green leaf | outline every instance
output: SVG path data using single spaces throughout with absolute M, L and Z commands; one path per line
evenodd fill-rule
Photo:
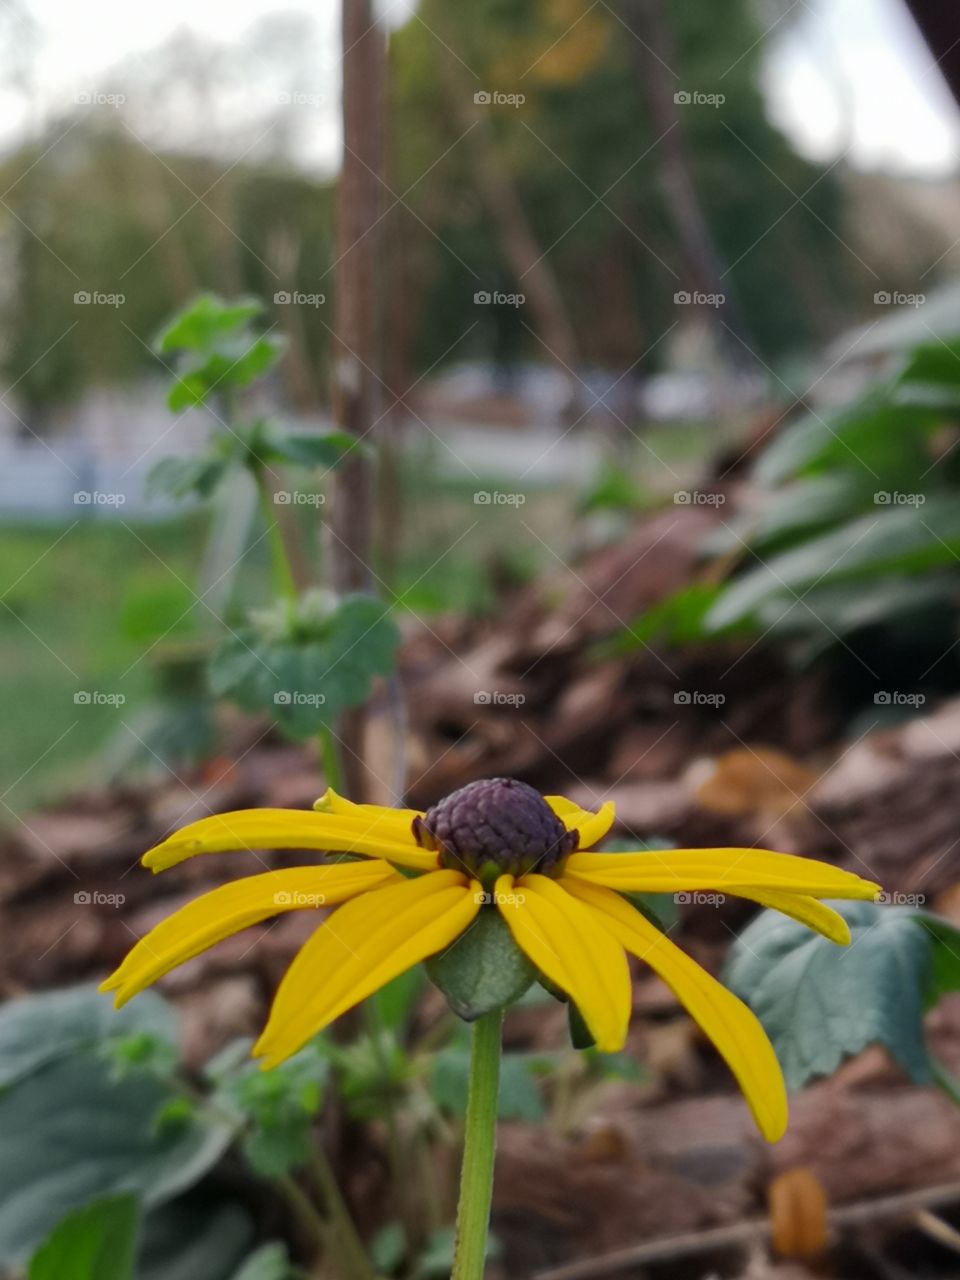
M 500 1082 L 497 1113 L 500 1120 L 516 1119 L 538 1122 L 544 1118 L 545 1108 L 536 1080 L 533 1056 L 516 1053 L 506 1053 L 501 1059 Z M 452 1044 L 439 1052 L 434 1059 L 431 1072 L 431 1094 L 436 1104 L 444 1110 L 456 1115 L 466 1114 L 471 1053 L 469 1045 L 458 1037 Z
M 624 629 L 596 647 L 595 656 L 602 660 L 628 654 L 657 645 L 669 648 L 688 645 L 702 639 L 705 634 L 705 618 L 723 591 L 719 585 L 695 583 L 652 605 L 635 619 Z
M 248 626 L 236 628 L 214 653 L 209 674 L 213 694 L 231 696 L 242 709 L 269 714 L 291 738 L 305 739 L 315 734 L 347 708 L 359 705 L 368 699 L 374 677 L 391 673 L 400 636 L 383 602 L 364 595 L 346 596 L 337 604 L 321 593 L 311 592 L 302 597 L 292 611 L 286 607 L 256 616 Z
M 160 460 L 148 473 L 145 484 L 146 497 L 171 497 L 179 499 L 192 494 L 202 498 L 209 497 L 226 472 L 228 460 L 219 453 L 215 455 L 206 454 L 193 458 L 168 457 Z
M 70 1214 L 57 1225 L 48 1239 L 33 1256 L 28 1269 L 28 1280 L 128 1280 L 132 1277 L 139 1218 L 139 1209 L 136 1197 L 130 1193 L 100 1199 Z
M 263 312 L 263 304 L 255 298 L 246 298 L 230 304 L 213 294 L 202 294 L 195 299 L 172 320 L 156 341 L 160 353 L 172 353 L 179 350 L 209 351 L 225 338 L 243 329 Z
M 451 1008 L 460 1018 L 470 1022 L 494 1009 L 506 1007 L 518 1000 L 532 984 L 536 976 L 535 968 L 517 946 L 499 911 L 482 907 L 473 925 L 461 938 L 445 951 L 427 960 L 425 965 L 428 976 L 444 994 Z
M 755 1010 L 771 1039 L 789 1087 L 798 1088 L 813 1077 L 831 1074 L 843 1060 L 874 1043 L 883 1044 L 917 1084 L 931 1080 L 931 1067 L 923 1036 L 923 1010 L 933 974 L 930 939 L 912 909 L 861 902 L 831 902 L 851 927 L 852 945 L 842 948 L 775 911 L 764 911 L 734 943 L 727 971 L 728 985 Z
M 35 1247 L 62 1217 L 97 1197 L 128 1190 L 139 1194 L 146 1208 L 165 1202 L 195 1184 L 220 1158 L 234 1135 L 230 1127 L 199 1111 L 175 1124 L 157 1124 L 157 1116 L 177 1095 L 169 1086 L 142 1072 L 119 1081 L 111 1080 L 109 1065 L 91 1050 L 72 1049 L 68 1057 L 59 1057 L 0 1091 L 0 1259 L 18 1259 Z M 50 1026 L 46 1033 L 62 1048 L 58 1027 Z
M 258 455 L 264 463 L 288 463 L 305 467 L 315 467 L 334 468 L 349 452 L 363 447 L 355 436 L 339 431 L 306 434 L 272 431 L 263 438 L 258 447 Z
M 392 1275 L 398 1271 L 408 1252 L 408 1243 L 405 1229 L 401 1221 L 393 1221 L 387 1223 L 376 1232 L 370 1243 L 370 1258 L 378 1274 Z
M 200 1194 L 180 1199 L 151 1212 L 146 1218 L 136 1280 L 235 1280 L 235 1272 L 250 1248 L 254 1237 L 253 1223 L 245 1210 L 234 1202 L 213 1200 Z
M 231 1280 L 288 1280 L 293 1275 L 286 1245 L 281 1242 L 270 1242 L 262 1246 L 249 1256 Z
M 170 1007 L 156 992 L 145 992 L 136 1000 L 119 1011 L 113 1009 L 112 1002 L 99 993 L 94 985 L 85 984 L 12 1000 L 0 1007 L 0 1087 L 9 1086 L 55 1061 L 107 1043 L 143 1033 L 169 1045 L 176 1045 L 176 1024 Z
M 706 617 L 706 627 L 713 631 L 725 628 L 753 614 L 767 600 L 791 592 L 801 595 L 806 588 L 821 584 L 862 580 L 863 576 L 887 573 L 917 573 L 946 566 L 952 567 L 960 554 L 960 505 L 954 496 L 939 496 L 920 506 L 878 506 L 876 513 L 863 517 L 771 559 L 739 577 L 723 592 Z

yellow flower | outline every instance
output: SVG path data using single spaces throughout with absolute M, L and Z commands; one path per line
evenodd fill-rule
M 333 1020 L 416 963 L 452 946 L 483 910 L 500 910 L 516 943 L 546 979 L 574 1001 L 601 1051 L 622 1049 L 632 1008 L 627 952 L 640 958 L 662 978 L 729 1064 L 764 1136 L 774 1142 L 786 1129 L 787 1105 L 783 1077 L 768 1038 L 751 1010 L 663 935 L 622 893 L 724 892 L 777 909 L 838 943 L 850 942 L 844 919 L 818 898 L 873 899 L 879 886 L 829 864 L 753 848 L 689 849 L 627 853 L 587 852 L 611 830 L 615 809 L 608 803 L 595 813 L 505 778 L 469 784 L 425 813 L 353 804 L 329 790 L 312 812 L 277 809 L 244 810 L 205 818 L 177 832 L 145 855 L 143 864 L 158 872 L 197 854 L 249 849 L 307 849 L 352 855 L 352 860 L 270 871 L 216 888 L 174 913 L 138 942 L 101 989 L 115 991 L 118 1007 L 173 968 L 240 930 L 290 910 L 337 907 L 297 953 L 279 986 L 266 1027 L 253 1050 L 267 1068 L 285 1060 Z

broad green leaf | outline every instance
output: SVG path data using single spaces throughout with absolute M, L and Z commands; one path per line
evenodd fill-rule
M 114 1010 L 111 1001 L 98 992 L 94 985 L 86 984 L 11 1000 L 0 1008 L 0 1087 L 9 1086 L 55 1061 L 118 1040 L 144 1033 L 171 1045 L 176 1045 L 176 1025 L 171 1007 L 156 992 L 147 992 L 118 1012 Z
M 310 1157 L 312 1124 L 322 1102 L 325 1085 L 329 1074 L 329 1061 L 315 1041 L 271 1072 L 263 1072 L 258 1065 L 246 1060 L 239 1069 L 225 1076 L 218 1090 L 217 1099 L 222 1105 L 246 1119 L 248 1127 L 243 1139 L 243 1151 L 252 1169 L 263 1178 L 277 1178 L 305 1164 Z
M 248 626 L 235 628 L 214 654 L 209 673 L 213 694 L 230 696 L 244 709 L 269 714 L 290 737 L 301 739 L 311 737 L 348 707 L 360 705 L 368 698 L 374 677 L 391 673 L 400 636 L 383 603 L 369 596 L 347 596 L 337 604 L 307 594 L 291 612 L 282 610 L 258 616 Z
M 912 577 L 896 574 L 821 586 L 810 590 L 799 602 L 795 594 L 781 593 L 764 600 L 756 611 L 761 627 L 783 635 L 825 633 L 830 639 L 877 623 L 891 624 L 901 617 L 917 620 L 921 611 L 946 604 L 954 605 L 960 596 L 960 586 L 955 573 L 945 571 Z
M 169 457 L 160 460 L 149 472 L 145 484 L 145 492 L 148 497 L 166 496 L 180 499 L 192 494 L 202 498 L 209 497 L 225 473 L 228 463 L 226 456 L 205 453 L 194 458 Z
M 50 1236 L 34 1255 L 29 1265 L 27 1280 L 131 1280 L 139 1221 L 139 1207 L 136 1197 L 130 1193 L 100 1199 L 67 1215 L 54 1229 Z
M 136 1280 L 237 1280 L 235 1272 L 246 1257 L 254 1239 L 254 1229 L 249 1214 L 238 1204 L 197 1194 L 182 1198 L 153 1211 L 146 1218 Z
M 524 1054 L 508 1053 L 502 1056 L 498 1102 L 498 1117 L 503 1120 L 518 1119 L 536 1122 L 544 1118 L 545 1108 L 530 1061 Z M 431 1074 L 431 1095 L 439 1107 L 460 1116 L 466 1114 L 470 1065 L 470 1048 L 456 1040 L 453 1045 L 439 1052 L 434 1059 Z
M 798 1088 L 811 1079 L 832 1073 L 844 1059 L 875 1043 L 883 1044 L 915 1082 L 926 1083 L 932 1078 L 923 1032 L 923 1012 L 933 973 L 930 939 L 913 909 L 862 902 L 831 902 L 851 926 L 852 944 L 842 948 L 775 911 L 765 911 L 751 923 L 733 945 L 727 972 L 728 985 L 753 1008 L 771 1038 L 789 1087 Z
M 499 911 L 483 907 L 469 930 L 447 950 L 427 960 L 425 967 L 429 977 L 443 993 L 453 1011 L 467 1021 L 473 1021 L 491 1010 L 509 1006 L 522 996 L 535 980 L 536 970 L 516 944 Z
M 158 1125 L 159 1114 L 177 1097 L 170 1087 L 142 1072 L 114 1082 L 108 1064 L 90 1050 L 74 1049 L 0 1091 L 0 1260 L 18 1260 L 38 1244 L 61 1218 L 95 1198 L 129 1190 L 138 1194 L 146 1208 L 165 1202 L 195 1184 L 220 1158 L 233 1136 L 229 1126 L 197 1113 Z M 62 1048 L 55 1026 L 47 1030 Z
M 171 353 L 179 350 L 206 351 L 213 349 L 229 335 L 243 329 L 263 312 L 263 304 L 255 298 L 246 298 L 230 304 L 213 294 L 201 294 L 172 320 L 158 338 L 157 347 L 163 353 Z
M 752 615 L 765 600 L 791 591 L 801 595 L 806 588 L 834 582 L 859 581 L 863 576 L 890 573 L 912 574 L 954 565 L 960 552 L 960 503 L 953 497 L 941 495 L 920 506 L 877 506 L 876 513 L 863 517 L 760 564 L 732 582 L 705 617 L 708 630 L 717 631 Z
M 695 583 L 652 605 L 635 619 L 625 628 L 597 646 L 595 656 L 603 660 L 655 646 L 671 648 L 690 644 L 704 638 L 704 619 L 724 590 L 716 584 Z

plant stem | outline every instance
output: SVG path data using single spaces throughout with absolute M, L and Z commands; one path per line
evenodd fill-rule
M 500 1067 L 502 1010 L 493 1010 L 474 1022 L 463 1158 L 457 1219 L 457 1238 L 452 1280 L 482 1280 L 484 1268 L 492 1196 Z
M 298 594 L 297 587 L 290 559 L 276 512 L 272 508 L 272 498 L 261 466 L 255 473 L 255 479 L 272 555 L 274 582 L 276 589 L 287 599 L 294 600 Z
M 323 1199 L 328 1222 L 336 1241 L 336 1254 L 346 1280 L 376 1280 L 376 1274 L 356 1227 L 325 1153 L 319 1144 L 315 1141 L 311 1158 L 310 1167 Z
M 330 726 L 325 725 L 320 729 L 319 738 L 322 761 L 326 784 L 340 795 L 346 794 L 343 772 L 337 740 Z

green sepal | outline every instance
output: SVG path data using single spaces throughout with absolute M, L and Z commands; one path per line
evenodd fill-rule
M 451 1009 L 464 1020 L 470 1022 L 495 1009 L 509 1006 L 522 997 L 536 979 L 536 970 L 517 946 L 499 911 L 486 904 L 480 911 L 474 924 L 460 939 L 444 952 L 428 960 L 425 966 L 429 977 L 445 996 Z
M 583 1050 L 593 1048 L 596 1042 L 585 1022 L 576 1004 L 572 1001 L 568 1001 L 568 1022 L 572 1046 L 578 1050 Z

